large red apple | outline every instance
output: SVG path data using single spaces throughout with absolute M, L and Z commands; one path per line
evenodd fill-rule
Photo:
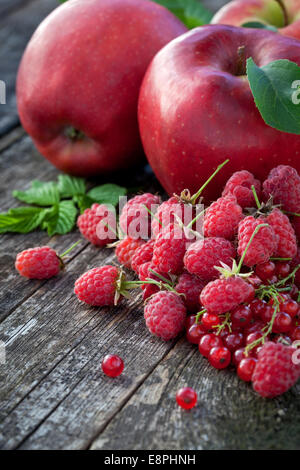
M 142 85 L 139 102 L 139 121 L 142 140 L 147 157 L 158 179 L 169 194 L 177 193 L 186 188 L 195 192 L 219 164 L 229 157 L 230 161 L 207 187 L 206 196 L 211 199 L 219 194 L 227 178 L 236 170 L 247 169 L 261 179 L 266 177 L 270 169 L 280 164 L 289 164 L 300 171 L 300 136 L 281 132 L 270 127 L 264 122 L 255 104 L 246 75 L 246 59 L 251 57 L 259 67 L 278 59 L 288 59 L 300 65 L 300 42 L 269 31 L 218 25 L 211 25 L 195 29 L 172 41 L 157 54 L 150 65 Z
M 154 55 L 172 39 L 187 31 L 186 27 L 166 9 L 148 0 L 71 0 L 59 7 L 46 18 L 34 34 L 24 54 L 18 74 L 17 87 L 18 108 L 22 124 L 42 154 L 61 170 L 77 175 L 88 176 L 129 166 L 142 155 L 137 119 L 137 106 L 139 90 L 146 69 Z
M 270 26 L 275 26 L 280 34 L 287 36 L 296 38 L 300 40 L 300 0 L 233 0 L 220 9 L 212 19 L 212 24 L 224 24 L 228 25 L 241 26 L 246 23 L 251 22 L 260 22 Z

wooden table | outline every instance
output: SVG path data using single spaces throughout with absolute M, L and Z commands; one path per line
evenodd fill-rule
M 0 341 L 6 342 L 6 363 L 0 366 L 0 447 L 7 449 L 146 449 L 150 450 L 243 449 L 300 449 L 300 384 L 282 397 L 267 401 L 257 396 L 248 385 L 239 380 L 232 370 L 218 372 L 210 367 L 194 346 L 187 343 L 184 338 L 165 343 L 151 336 L 144 327 L 142 302 L 139 295 L 114 309 L 90 308 L 79 303 L 73 293 L 73 285 L 76 278 L 87 269 L 114 261 L 113 250 L 98 249 L 83 241 L 72 253 L 65 273 L 48 281 L 27 281 L 19 276 L 14 269 L 15 254 L 26 248 L 48 243 L 61 253 L 80 237 L 77 230 L 68 235 L 49 238 L 45 233 L 37 232 L 26 235 L 2 235 L 0 249 Z M 1 212 L 17 205 L 11 193 L 13 189 L 25 189 L 32 179 L 53 180 L 58 172 L 37 153 L 30 139 L 20 127 L 15 107 L 14 84 L 17 66 L 23 49 L 32 32 L 41 19 L 56 6 L 56 0 L 2 0 L 0 7 L 0 78 L 7 83 L 7 105 L 0 105 L 0 206 Z M 100 361 L 106 353 L 119 353 L 125 360 L 125 371 L 118 379 L 110 379 L 101 374 Z M 175 404 L 174 397 L 177 389 L 184 385 L 189 385 L 197 390 L 200 399 L 197 406 L 192 412 L 184 412 Z M 159 187 L 154 178 L 140 168 L 133 174 L 115 175 L 109 179 L 127 186 Z

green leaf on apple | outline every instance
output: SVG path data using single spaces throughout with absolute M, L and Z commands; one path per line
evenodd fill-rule
M 50 206 L 58 203 L 60 199 L 59 191 L 56 183 L 52 182 L 41 182 L 36 180 L 31 183 L 31 187 L 25 191 L 13 191 L 13 196 L 21 201 L 29 204 L 33 204 L 41 206 Z
M 72 200 L 65 200 L 54 206 L 49 210 L 47 215 L 44 219 L 41 225 L 41 229 L 47 230 L 49 236 L 57 234 L 65 234 L 70 232 L 73 228 L 75 224 L 76 220 L 77 212 L 77 208 Z
M 280 131 L 300 135 L 300 67 L 295 63 L 285 59 L 272 62 L 259 68 L 255 63 L 251 57 L 247 61 L 247 74 L 252 92 L 257 106 L 265 122 L 270 126 Z
M 154 2 L 159 4 L 165 7 L 169 10 L 176 16 L 190 29 L 207 24 L 209 24 L 214 14 L 209 10 L 198 0 L 153 0 Z
M 274 26 L 270 25 L 257 21 L 250 21 L 241 25 L 242 27 L 249 28 L 260 29 L 264 29 L 276 32 L 279 30 Z
M 48 213 L 49 209 L 40 208 L 36 207 L 22 207 L 10 209 L 7 213 L 0 214 L 0 233 L 14 232 L 19 233 L 27 233 L 32 231 L 38 228 L 42 224 L 43 220 Z

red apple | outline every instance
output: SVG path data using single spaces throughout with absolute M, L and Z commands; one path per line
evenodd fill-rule
M 155 57 L 149 67 L 142 85 L 139 102 L 139 121 L 142 140 L 147 157 L 158 179 L 169 194 L 178 193 L 187 188 L 195 193 L 221 162 L 229 157 L 230 161 L 207 187 L 206 196 L 211 200 L 219 195 L 226 181 L 234 171 L 246 169 L 254 173 L 257 178 L 264 179 L 272 168 L 280 164 L 288 164 L 300 171 L 300 136 L 281 132 L 265 124 L 255 104 L 246 74 L 246 59 L 251 57 L 259 67 L 279 59 L 288 59 L 300 65 L 300 42 L 266 30 L 217 25 L 210 25 L 195 29 L 174 40 L 160 51 Z
M 142 151 L 137 122 L 137 107 L 139 88 L 148 65 L 155 54 L 172 39 L 187 31 L 186 27 L 166 9 L 147 0 L 71 0 L 62 5 L 49 15 L 38 28 L 27 47 L 20 66 L 17 82 L 18 109 L 23 126 L 32 137 L 39 151 L 58 168 L 71 174 L 87 176 L 126 167 L 141 157 Z
M 241 26 L 246 23 L 251 22 L 260 22 L 278 28 L 278 32 L 283 35 L 300 39 L 300 0 L 233 0 L 220 9 L 212 19 L 212 24 L 223 24 L 237 26 Z

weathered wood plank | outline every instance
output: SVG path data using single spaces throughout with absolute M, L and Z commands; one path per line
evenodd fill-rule
M 15 87 L 16 74 L 21 57 L 29 39 L 40 22 L 58 5 L 57 0 L 36 0 L 29 2 L 25 2 L 23 8 L 22 6 L 11 14 L 0 19 L 0 41 L 1 45 L 0 52 L 0 62 L 1 66 L 0 75 L 0 80 L 4 81 L 6 85 L 6 105 L 0 105 L 0 135 L 2 135 L 17 125 L 19 121 L 16 108 Z M 5 2 L 6 6 L 8 2 Z
M 212 368 L 204 358 L 198 353 L 197 348 L 189 345 L 183 338 L 147 379 L 122 410 L 92 444 L 91 449 L 115 450 L 120 449 L 176 450 L 229 449 L 300 449 L 300 383 L 285 395 L 272 400 L 263 399 L 254 392 L 249 385 L 239 380 L 234 371 L 218 371 Z M 183 386 L 191 386 L 198 392 L 198 404 L 194 409 L 188 412 L 180 409 L 175 402 L 176 391 Z M 43 425 L 37 432 L 42 435 Z

